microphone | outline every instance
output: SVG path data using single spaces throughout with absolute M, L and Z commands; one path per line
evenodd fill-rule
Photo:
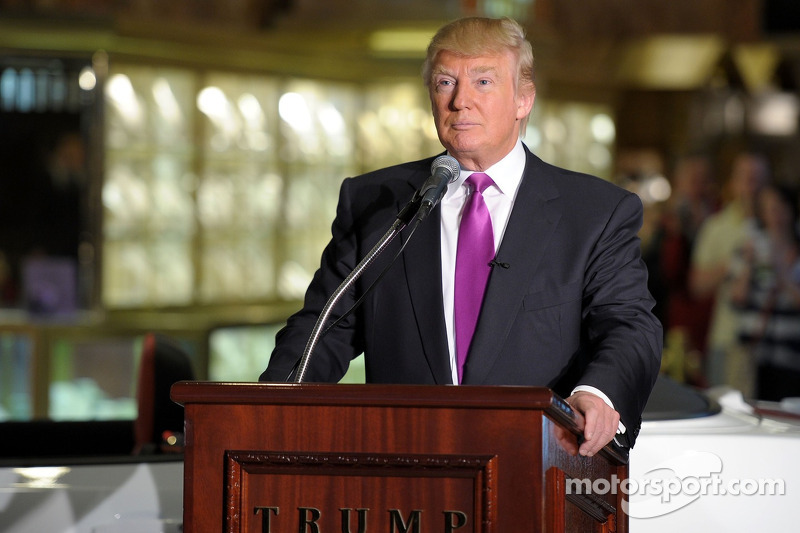
M 433 160 L 431 167 L 431 175 L 423 185 L 418 194 L 421 198 L 421 204 L 416 217 L 422 221 L 439 202 L 443 196 L 448 184 L 458 179 L 460 172 L 460 166 L 457 160 L 451 156 L 447 155 L 442 155 Z

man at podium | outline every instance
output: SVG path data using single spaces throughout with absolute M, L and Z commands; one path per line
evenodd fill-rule
M 423 69 L 437 132 L 447 156 L 402 164 L 343 180 L 330 242 L 306 294 L 304 305 L 277 335 L 276 346 L 261 381 L 290 381 L 325 303 L 380 238 L 410 199 L 419 201 L 424 184 L 438 183 L 428 216 L 418 224 L 411 223 L 385 249 L 332 310 L 331 321 L 340 318 L 358 302 L 358 306 L 317 342 L 303 381 L 336 382 L 344 375 L 352 358 L 364 353 L 367 382 L 380 383 L 550 386 L 585 417 L 584 439 L 578 452 L 590 457 L 613 439 L 622 446 L 634 445 L 642 412 L 660 367 L 662 328 L 652 312 L 654 301 L 647 289 L 647 271 L 641 259 L 638 232 L 643 220 L 639 197 L 601 179 L 552 166 L 533 155 L 520 139 L 535 99 L 532 49 L 521 27 L 512 19 L 464 18 L 443 26 L 431 40 Z

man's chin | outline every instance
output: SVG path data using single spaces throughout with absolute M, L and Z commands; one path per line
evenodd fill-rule
M 479 144 L 474 141 L 466 139 L 457 139 L 453 142 L 443 143 L 449 154 L 457 158 L 460 156 L 469 157 L 476 154 L 479 150 Z

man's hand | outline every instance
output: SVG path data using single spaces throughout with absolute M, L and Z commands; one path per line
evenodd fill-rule
M 570 406 L 584 416 L 585 422 L 583 429 L 584 441 L 580 446 L 579 453 L 585 456 L 591 456 L 595 454 L 613 439 L 619 427 L 620 415 L 598 396 L 589 392 L 579 391 L 566 399 Z

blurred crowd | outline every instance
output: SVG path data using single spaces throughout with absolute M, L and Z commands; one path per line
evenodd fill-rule
M 643 232 L 643 254 L 649 267 L 651 290 L 657 301 L 657 311 L 665 329 L 665 347 L 662 371 L 697 387 L 726 385 L 739 389 L 746 398 L 773 401 L 800 395 L 800 228 L 798 191 L 782 186 L 773 179 L 767 159 L 759 153 L 741 152 L 733 159 L 728 174 L 718 179 L 711 158 L 697 154 L 685 156 L 675 166 L 671 177 L 672 193 L 667 201 L 648 207 L 655 219 Z

